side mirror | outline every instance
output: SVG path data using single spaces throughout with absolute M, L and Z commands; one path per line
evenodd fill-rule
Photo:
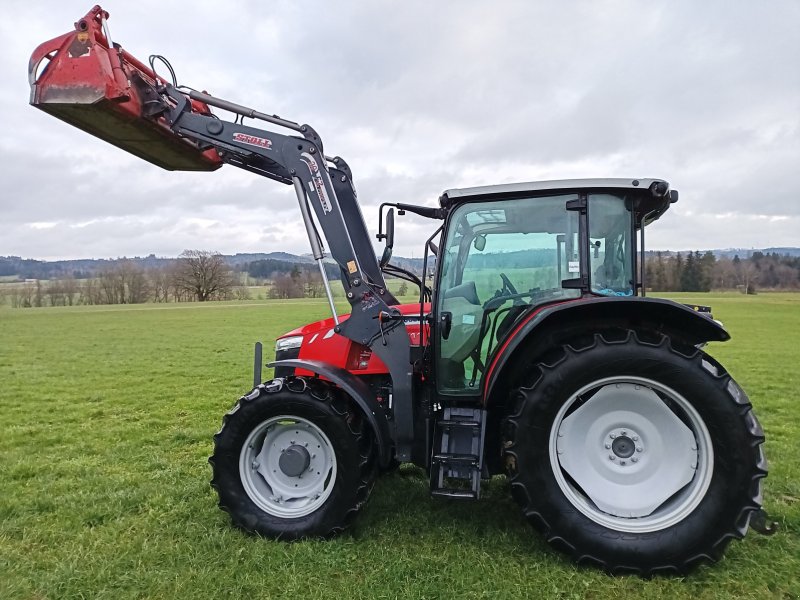
M 384 235 L 386 243 L 380 262 L 380 267 L 382 268 L 388 264 L 391 258 L 394 238 L 394 209 L 390 208 L 387 213 L 386 218 L 386 231 Z

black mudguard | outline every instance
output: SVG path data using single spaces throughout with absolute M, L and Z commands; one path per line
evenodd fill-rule
M 521 347 L 533 352 L 543 352 L 574 335 L 616 327 L 638 330 L 657 331 L 685 343 L 696 345 L 712 341 L 727 341 L 731 337 L 720 323 L 712 319 L 709 313 L 698 312 L 684 305 L 670 300 L 642 297 L 591 297 L 552 305 L 522 317 L 512 331 L 509 338 L 501 346 L 502 353 L 492 361 L 486 388 L 485 398 L 490 401 L 494 393 L 501 391 L 498 382 L 508 380 L 505 372 Z
M 291 359 L 269 362 L 266 367 L 286 367 L 310 371 L 334 383 L 347 393 L 357 405 L 374 433 L 379 452 L 379 462 L 381 467 L 386 467 L 391 459 L 392 438 L 385 412 L 375 398 L 369 387 L 360 379 L 345 369 L 339 368 L 320 361 L 310 360 Z

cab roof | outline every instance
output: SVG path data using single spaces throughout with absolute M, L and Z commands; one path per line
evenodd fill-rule
M 512 196 L 525 196 L 529 194 L 546 194 L 559 192 L 602 191 L 628 191 L 639 192 L 639 201 L 634 209 L 638 226 L 644 220 L 646 225 L 659 218 L 678 197 L 677 191 L 670 190 L 667 182 L 661 179 L 645 178 L 636 179 L 624 178 L 591 178 L 512 183 L 465 188 L 447 189 L 438 200 L 443 208 L 450 208 L 455 204 L 480 198 L 490 200 L 496 198 Z

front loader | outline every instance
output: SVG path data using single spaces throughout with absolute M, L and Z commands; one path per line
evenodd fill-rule
M 555 546 L 576 560 L 614 572 L 687 572 L 701 562 L 720 558 L 730 539 L 743 537 L 751 523 L 762 523 L 761 482 L 768 472 L 763 452 L 764 435 L 746 395 L 723 366 L 702 349 L 709 341 L 726 341 L 730 336 L 709 312 L 645 296 L 643 231 L 677 200 L 677 193 L 660 179 L 586 179 L 507 184 L 444 191 L 435 207 L 395 203 L 381 204 L 378 236 L 387 246 L 377 259 L 357 201 L 351 170 L 342 158 L 327 154 L 315 129 L 181 86 L 156 74 L 154 56 L 149 67 L 110 41 L 106 12 L 95 6 L 70 32 L 38 47 L 30 61 L 31 104 L 167 170 L 213 170 L 227 163 L 292 187 L 333 314 L 327 319 L 297 328 L 277 339 L 273 378 L 263 381 L 260 343 L 257 348 L 253 386 L 223 418 L 210 461 L 220 506 L 243 530 L 283 540 L 329 536 L 346 528 L 367 500 L 376 478 L 399 463 L 413 463 L 427 472 L 433 497 L 478 500 L 483 482 L 503 473 L 528 520 Z M 413 273 L 391 264 L 395 210 L 431 220 L 422 273 Z M 350 306 L 349 314 L 337 314 L 324 265 L 323 235 Z M 386 286 L 385 274 L 408 280 L 419 288 L 419 302 L 401 304 Z M 213 113 L 212 108 L 236 115 L 231 121 Z

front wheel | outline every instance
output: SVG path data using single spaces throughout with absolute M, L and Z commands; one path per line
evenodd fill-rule
M 598 335 L 589 341 L 566 345 L 538 365 L 528 383 L 516 392 L 516 410 L 505 421 L 506 460 L 514 494 L 530 521 L 544 531 L 549 542 L 570 554 L 576 561 L 596 564 L 609 571 L 631 571 L 647 575 L 658 572 L 686 572 L 704 560 L 718 560 L 730 540 L 745 535 L 751 513 L 760 507 L 760 481 L 767 473 L 761 445 L 765 439 L 745 394 L 717 362 L 695 348 L 675 349 L 664 336 L 643 342 L 632 331 L 620 336 Z
M 377 474 L 376 454 L 370 431 L 341 390 L 318 380 L 292 377 L 268 382 L 242 398 L 224 418 L 222 430 L 214 436 L 214 452 L 209 460 L 213 470 L 212 486 L 218 491 L 220 507 L 229 513 L 234 524 L 247 531 L 271 537 L 290 540 L 307 537 L 326 537 L 345 528 L 367 499 Z

